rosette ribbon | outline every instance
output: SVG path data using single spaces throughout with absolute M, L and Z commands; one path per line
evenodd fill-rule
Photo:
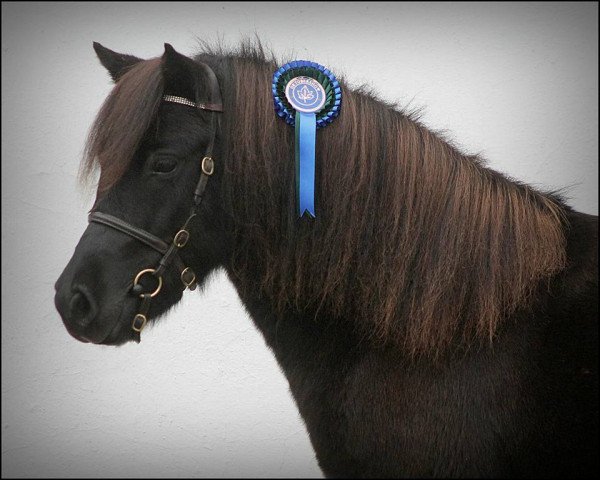
M 274 73 L 272 85 L 275 113 L 290 125 L 295 127 L 296 194 L 299 218 L 306 213 L 315 218 L 315 165 L 316 129 L 326 127 L 339 114 L 342 95 L 341 88 L 333 73 L 323 66 L 311 61 L 298 60 L 287 63 Z

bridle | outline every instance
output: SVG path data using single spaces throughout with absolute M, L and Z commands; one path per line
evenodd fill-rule
M 94 211 L 88 216 L 88 221 L 104 225 L 130 236 L 159 252 L 162 256 L 155 268 L 144 268 L 134 278 L 132 286 L 128 292 L 141 298 L 141 304 L 132 322 L 135 340 L 139 343 L 140 339 L 140 333 L 147 323 L 147 317 L 151 301 L 161 291 L 163 283 L 162 276 L 168 267 L 173 263 L 179 272 L 184 289 L 194 290 L 196 286 L 196 275 L 190 267 L 186 267 L 179 255 L 179 251 L 188 243 L 190 236 L 188 227 L 193 218 L 197 215 L 209 178 L 214 172 L 214 161 L 212 157 L 219 121 L 218 116 L 213 114 L 211 118 L 211 130 L 210 139 L 203 156 L 201 163 L 201 175 L 194 191 L 193 203 L 189 215 L 183 225 L 174 236 L 172 240 L 166 242 L 149 232 L 130 224 L 119 218 L 109 214 Z M 163 95 L 163 101 L 180 104 L 216 113 L 223 113 L 223 108 L 219 85 L 216 75 L 208 65 L 198 62 L 208 77 L 211 103 L 197 103 L 186 98 L 172 95 Z M 139 280 L 146 274 L 151 274 L 157 279 L 158 285 L 153 292 L 144 292 Z

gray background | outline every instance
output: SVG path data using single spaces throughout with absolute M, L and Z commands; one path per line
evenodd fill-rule
M 598 102 L 597 3 L 477 4 L 157 3 L 2 3 L 2 476 L 134 476 L 321 476 L 308 437 L 278 366 L 241 306 L 237 294 L 222 274 L 216 274 L 203 295 L 187 294 L 181 305 L 150 332 L 145 332 L 143 343 L 116 348 L 80 344 L 67 334 L 53 305 L 53 286 L 86 226 L 86 213 L 94 197 L 76 187 L 76 174 L 86 132 L 111 85 L 91 46 L 97 40 L 109 48 L 147 58 L 162 55 L 164 41 L 187 55 L 196 52 L 196 37 L 214 39 L 221 34 L 230 45 L 255 32 L 280 55 L 291 53 L 327 65 L 356 85 L 369 82 L 383 98 L 425 108 L 424 123 L 437 130 L 443 130 L 466 151 L 483 153 L 491 167 L 543 188 L 567 187 L 571 205 L 584 212 L 597 214 Z

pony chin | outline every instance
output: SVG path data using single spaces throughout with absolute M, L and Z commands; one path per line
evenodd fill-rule
M 171 296 L 163 301 L 157 301 L 153 304 L 147 317 L 147 323 L 138 336 L 132 328 L 132 322 L 139 309 L 139 301 L 133 297 L 130 301 L 125 301 L 122 309 L 114 326 L 103 340 L 94 343 L 102 345 L 120 346 L 132 341 L 140 344 L 141 335 L 148 332 L 149 327 L 155 325 L 158 320 L 164 316 L 180 302 L 183 296 L 183 292 L 178 292 L 175 300 L 171 302 L 167 300 L 172 300 Z

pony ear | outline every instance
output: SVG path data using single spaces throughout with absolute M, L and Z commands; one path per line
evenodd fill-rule
M 130 55 L 117 53 L 103 46 L 97 42 L 93 42 L 93 47 L 101 63 L 108 71 L 114 82 L 117 82 L 122 75 L 127 72 L 130 67 L 142 60 L 142 59 Z
M 192 59 L 178 52 L 169 44 L 165 42 L 165 50 L 162 59 L 162 67 L 164 82 L 164 90 L 166 94 L 184 97 L 194 101 L 198 101 L 205 96 L 206 92 L 203 91 L 206 87 L 204 79 L 205 73 L 203 67 Z

